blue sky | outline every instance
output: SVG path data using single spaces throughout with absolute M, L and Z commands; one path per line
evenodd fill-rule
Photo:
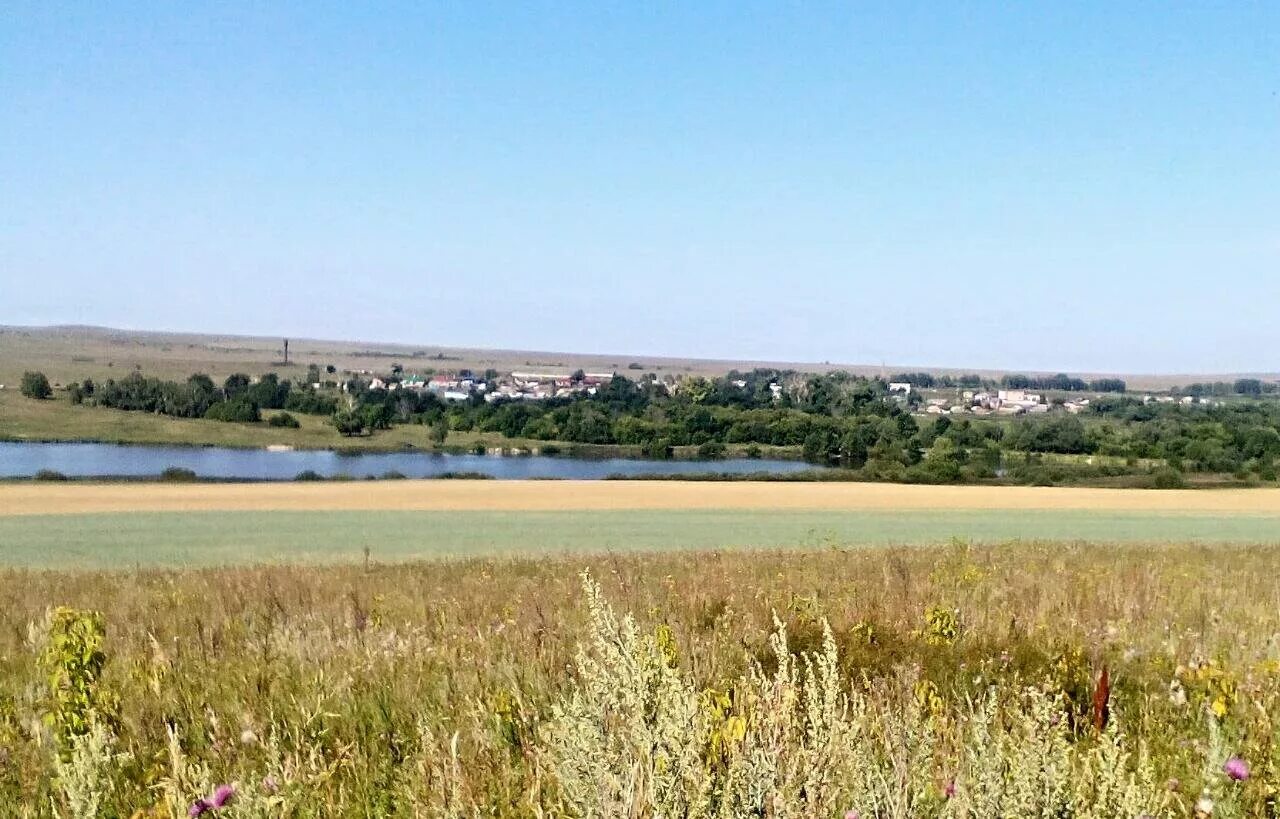
M 23 4 L 0 9 L 0 323 L 88 323 L 127 327 L 641 354 L 1090 371 L 1202 372 L 1280 370 L 1280 3 L 627 3 L 225 4 Z

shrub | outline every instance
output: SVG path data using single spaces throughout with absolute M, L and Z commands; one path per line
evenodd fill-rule
M 69 757 L 74 738 L 86 734 L 107 704 L 99 694 L 99 682 L 106 659 L 103 647 L 105 632 L 102 616 L 96 612 L 62 607 L 50 612 L 44 646 L 40 647 L 38 660 L 48 685 L 46 720 L 52 726 L 59 750 L 65 757 Z
M 217 420 L 227 422 L 237 422 L 246 423 L 257 422 L 261 420 L 259 407 L 242 396 L 231 400 L 217 402 L 209 406 L 204 415 L 206 419 Z
M 293 416 L 286 412 L 281 412 L 271 417 L 268 422 L 270 427 L 298 429 L 301 425 L 300 422 Z
M 1164 467 L 1159 469 L 1153 474 L 1152 483 L 1153 488 L 1160 489 L 1173 489 L 1184 488 L 1186 485 L 1182 472 L 1171 467 Z
M 408 477 L 403 473 L 397 470 L 390 470 L 383 473 L 382 479 L 387 480 L 404 480 Z
M 41 400 L 49 398 L 52 394 L 52 388 L 46 376 L 41 372 L 26 371 L 22 376 L 20 386 L 21 394 L 29 398 Z
M 364 430 L 365 426 L 364 420 L 359 414 L 345 410 L 334 413 L 331 419 L 332 423 L 339 433 L 347 437 L 358 435 Z
M 698 446 L 697 451 L 698 457 L 704 459 L 717 459 L 724 456 L 726 449 L 725 444 L 715 441 L 708 441 Z
M 296 475 L 294 480 L 300 482 L 321 481 L 325 478 L 317 472 L 309 469 L 301 472 Z
M 594 582 L 583 574 L 592 634 L 576 655 L 576 673 L 541 730 L 542 751 L 569 814 L 587 816 L 974 816 L 1154 816 L 1163 800 L 1145 747 L 1126 738 L 1114 716 L 1093 742 L 1073 742 L 1062 695 L 1008 681 L 995 686 L 943 717 L 947 704 L 934 686 L 906 669 L 862 687 L 842 680 L 836 639 L 824 619 L 813 650 L 795 649 L 783 624 L 775 619 L 768 662 L 755 662 L 724 692 L 700 689 L 681 664 L 673 632 L 664 624 L 645 634 L 630 615 L 618 619 Z
M 40 469 L 33 477 L 34 480 L 41 481 L 67 481 L 68 477 L 64 473 L 50 469 Z
M 163 470 L 160 474 L 160 480 L 166 482 L 183 483 L 187 483 L 196 481 L 198 476 L 193 470 L 187 468 L 171 466 Z
M 667 459 L 672 457 L 674 450 L 668 439 L 652 439 L 646 442 L 641 448 L 642 454 L 646 457 L 654 459 Z

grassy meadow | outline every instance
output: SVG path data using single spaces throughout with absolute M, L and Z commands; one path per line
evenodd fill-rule
M 1271 816 L 1280 776 L 1280 572 L 1268 546 L 1025 543 L 979 546 L 958 542 L 936 548 L 812 548 L 555 556 L 302 567 L 297 565 L 105 571 L 0 571 L 0 806 L 14 816 L 351 816 L 1188 817 L 1211 801 L 1213 817 Z

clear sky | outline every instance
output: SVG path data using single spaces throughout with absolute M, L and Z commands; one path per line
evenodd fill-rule
M 452 3 L 8 3 L 0 12 L 0 323 L 87 323 L 126 327 L 639 354 L 1118 372 L 1280 370 L 1280 2 L 1162 3 L 495 3 Z

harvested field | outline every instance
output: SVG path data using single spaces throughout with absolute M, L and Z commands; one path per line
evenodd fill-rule
M 861 483 L 817 483 L 634 481 L 428 481 L 355 482 L 248 484 L 13 484 L 0 486 L 0 515 L 37 515 L 117 512 L 387 510 L 445 511 L 672 510 L 753 509 L 859 511 L 962 510 L 1075 510 L 1280 516 L 1280 489 L 1216 490 L 1150 490 L 1038 487 L 935 486 Z

